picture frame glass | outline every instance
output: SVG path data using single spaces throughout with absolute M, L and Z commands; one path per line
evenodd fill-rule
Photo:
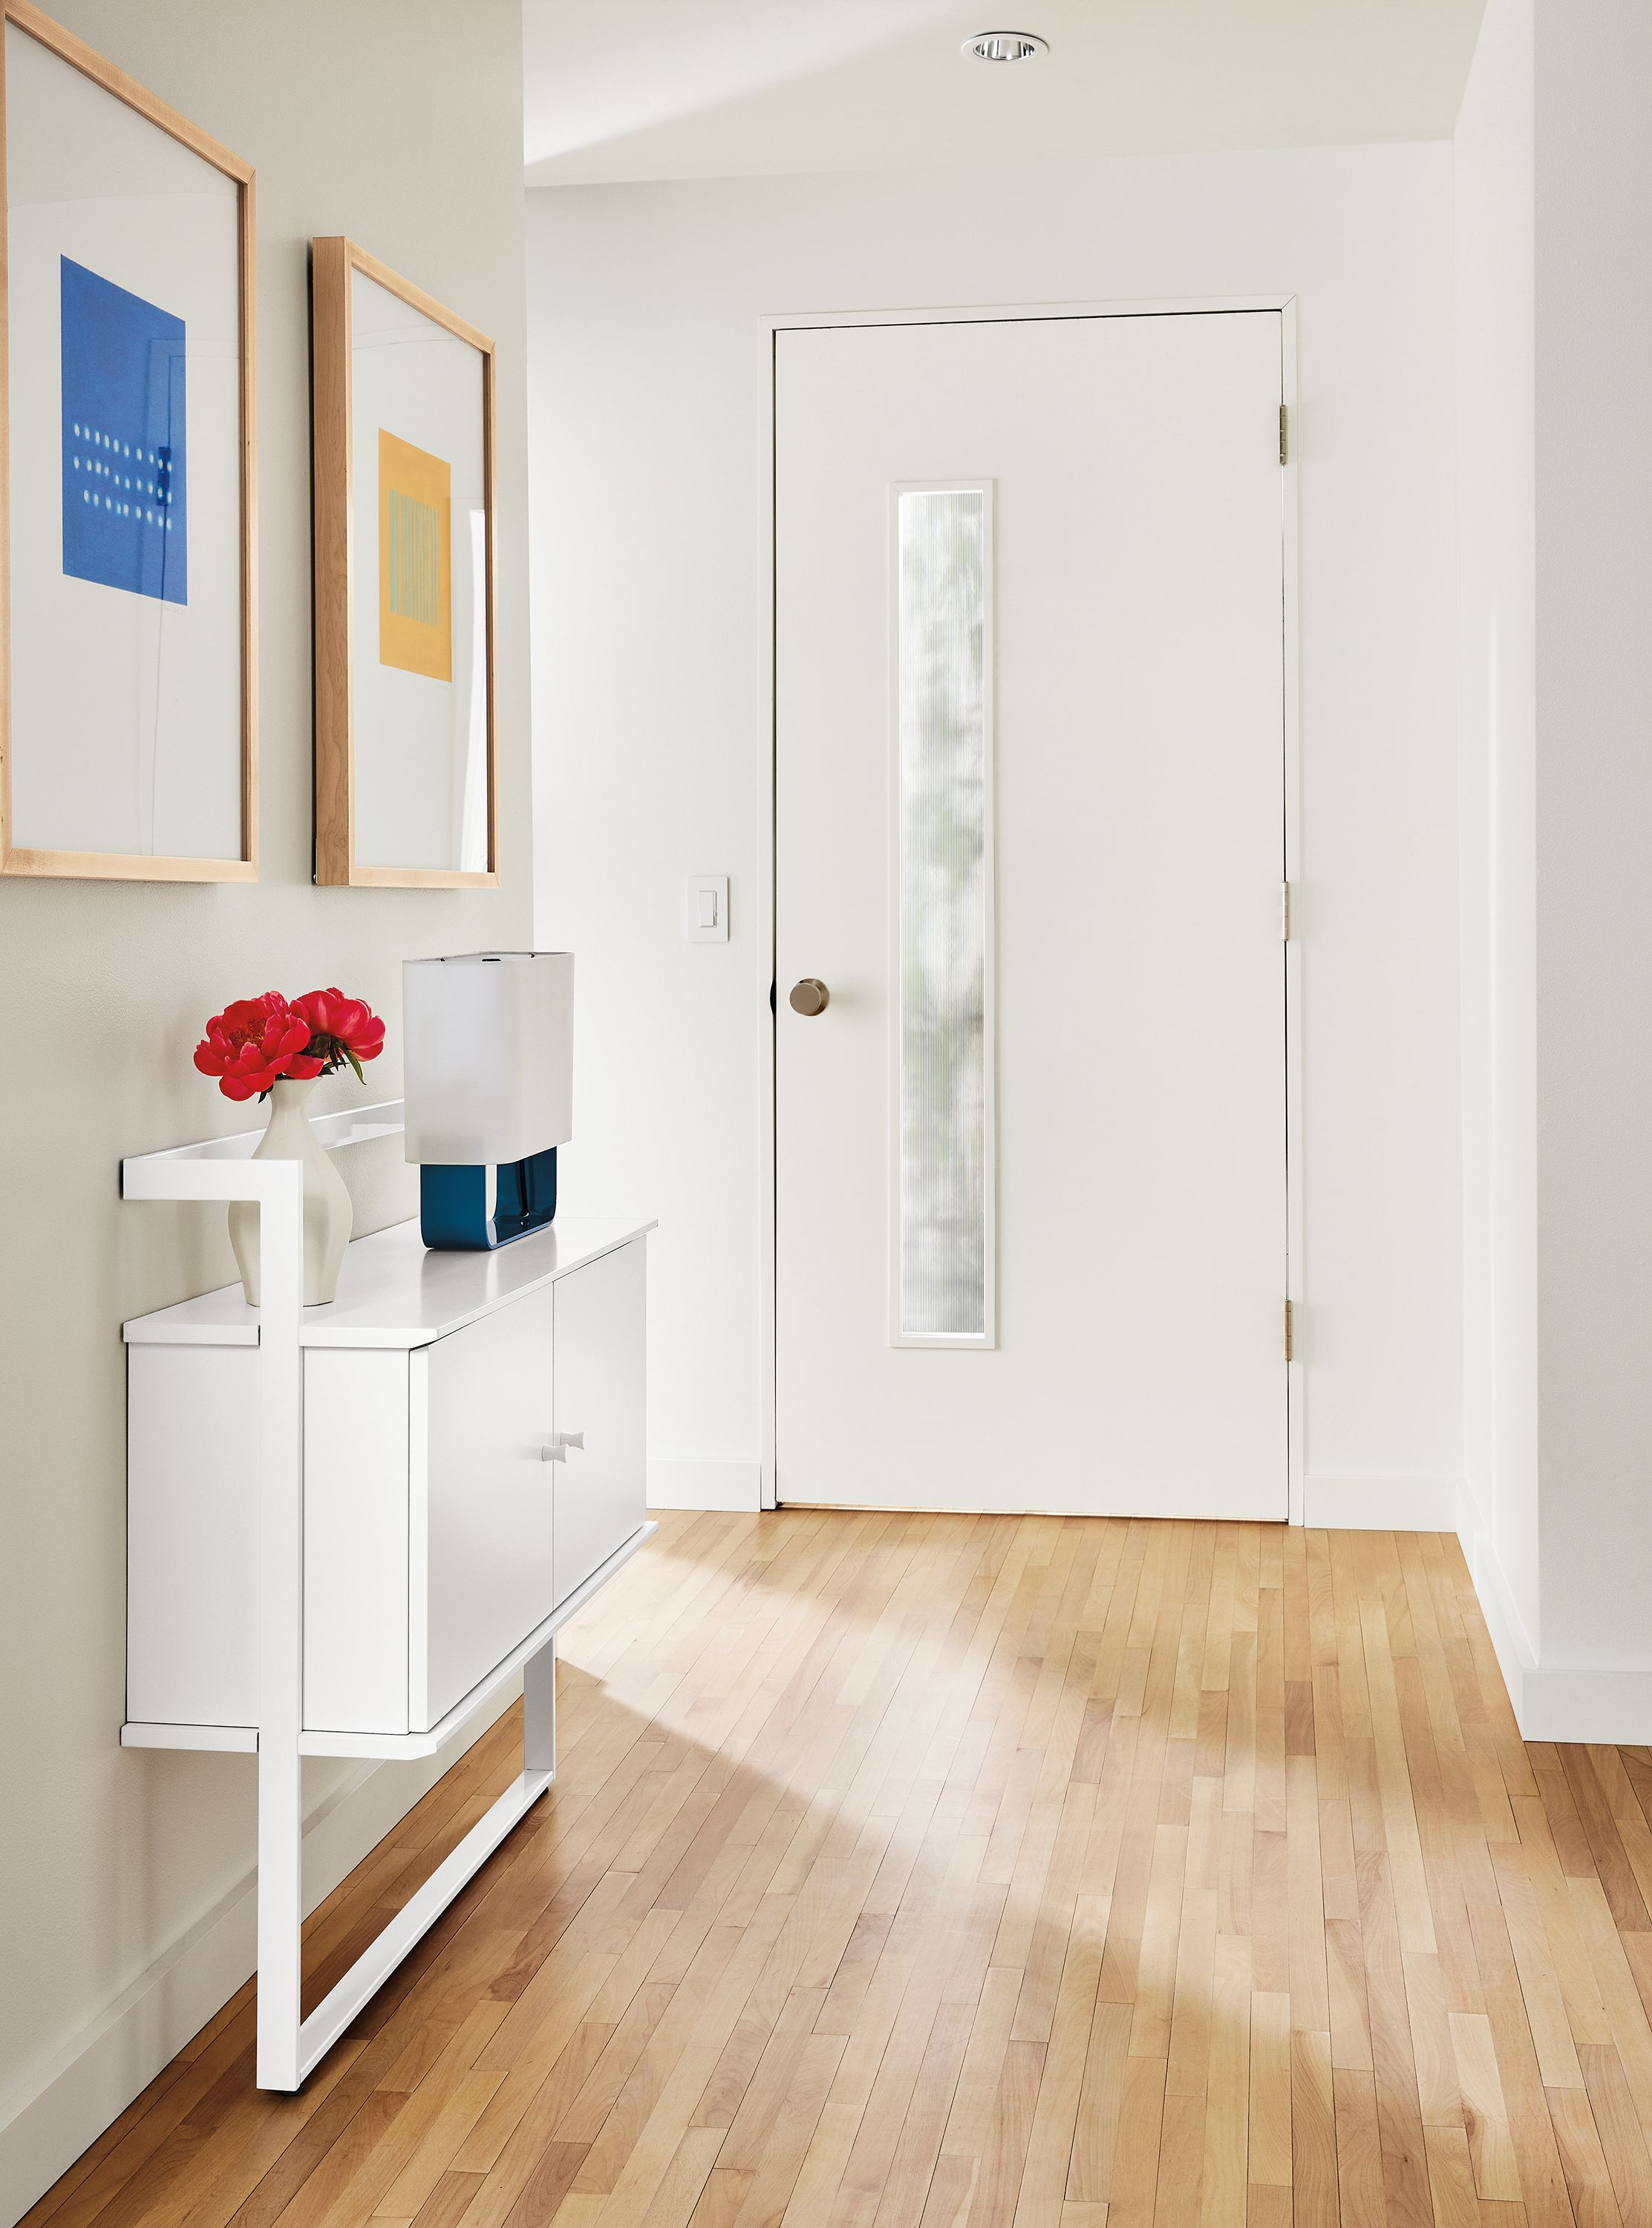
M 354 266 L 350 271 L 351 535 L 354 551 L 351 619 L 354 862 L 361 868 L 485 874 L 489 868 L 488 472 L 484 358 L 481 350 Z
M 11 683 L 10 849 L 59 861 L 46 870 L 74 872 L 70 854 L 133 861 L 236 862 L 246 856 L 240 195 L 237 182 L 14 22 L 5 23 Z

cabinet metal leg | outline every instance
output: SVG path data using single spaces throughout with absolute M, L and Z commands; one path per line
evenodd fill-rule
M 543 1772 L 554 1775 L 556 1766 L 556 1636 L 553 1633 L 536 1655 L 527 1660 L 524 1667 L 524 1774 Z
M 262 2088 L 292 2091 L 302 2083 L 301 2009 L 303 1898 L 300 1731 L 302 1719 L 303 1384 L 302 1373 L 303 1225 L 302 1178 L 295 1164 L 270 1162 L 262 1172 L 259 1211 L 262 1290 L 258 1371 L 260 1430 L 258 1507 L 259 1638 L 257 2081 Z
M 300 1762 L 296 1742 L 271 1741 L 261 1744 L 258 1764 L 257 2015 L 257 2082 L 260 2088 L 290 2091 L 298 2089 L 303 2074 L 300 2060 L 301 1968 L 303 1919 Z
M 259 1819 L 258 2084 L 265 2089 L 297 2090 L 354 2018 L 554 1778 L 556 1746 L 556 1639 L 553 1634 L 524 1665 L 524 1770 L 301 2024 L 302 1846 L 299 1777 L 301 1764 L 296 1736 L 271 1738 L 261 1732 L 258 1761 Z

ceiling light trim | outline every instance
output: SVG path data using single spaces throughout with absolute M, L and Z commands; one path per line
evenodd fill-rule
M 963 42 L 961 51 L 965 58 L 995 63 L 1017 62 L 1035 60 L 1049 53 L 1049 42 L 1035 34 L 1009 30 L 994 30 L 975 35 Z

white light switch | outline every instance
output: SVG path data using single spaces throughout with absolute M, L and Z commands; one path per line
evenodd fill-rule
M 725 875 L 698 875 L 690 877 L 687 887 L 687 933 L 690 941 L 726 943 L 729 939 L 728 916 L 729 878 Z

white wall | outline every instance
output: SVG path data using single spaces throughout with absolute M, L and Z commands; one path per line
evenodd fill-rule
M 0 2220 L 14 2218 L 250 1970 L 254 1779 L 247 1758 L 121 1751 L 124 1690 L 124 1318 L 233 1278 L 222 1209 L 120 1206 L 118 1160 L 247 1123 L 189 1064 L 202 1021 L 232 996 L 339 981 L 391 1018 L 390 1049 L 371 1074 L 373 1096 L 398 1093 L 400 958 L 526 938 L 530 932 L 519 0 L 54 0 L 54 14 L 258 167 L 262 880 L 250 887 L 0 882 L 0 1031 L 8 1071 L 0 1121 L 0 1411 L 5 1418 L 0 1535 Z M 315 890 L 310 876 L 310 657 L 307 239 L 345 231 L 494 334 L 499 342 L 499 663 L 503 889 L 487 894 Z M 430 1773 L 395 1765 L 362 1783 L 348 1764 L 307 1772 L 311 1887 L 330 1885 L 415 1797 Z M 341 1156 L 363 1230 L 411 1213 L 415 1194 L 392 1144 Z M 330 1102 L 360 1095 L 348 1078 Z
M 1455 140 L 1460 585 L 1459 742 L 1464 1045 L 1465 1494 L 1461 1525 L 1466 1550 L 1508 1661 L 1535 1660 L 1541 1639 L 1539 1591 L 1535 996 L 1536 721 L 1533 0 L 1489 0 Z
M 1533 1739 L 1652 1740 L 1652 1203 L 1646 1111 L 1652 1103 L 1652 893 L 1645 832 L 1652 823 L 1652 242 L 1644 217 L 1652 193 L 1652 18 L 1639 0 L 1489 0 L 1457 138 L 1457 274 L 1460 314 L 1464 1072 L 1469 1425 L 1464 1539 L 1522 1729 Z
M 1450 148 L 1425 146 L 1062 163 L 1028 169 L 560 189 L 528 196 L 539 939 L 580 952 L 577 1138 L 564 1156 L 566 1196 L 593 1206 L 641 1200 L 662 1217 L 652 1267 L 651 1430 L 655 1457 L 718 1465 L 697 1475 L 753 1489 L 760 1448 L 759 1044 L 768 1021 L 769 966 L 754 938 L 760 754 L 759 314 L 810 310 L 1296 292 L 1300 302 L 1303 817 L 1306 1130 L 1306 1444 L 1310 1521 L 1451 1524 L 1462 1470 Z M 684 941 L 683 877 L 725 868 L 735 877 L 728 947 Z
M 1578 1670 L 1635 1674 L 1648 1684 L 1639 1732 L 1610 1738 L 1652 1738 L 1652 12 L 1642 0 L 1537 0 L 1535 73 L 1537 639 L 1537 1051 L 1540 1466 L 1542 1481 L 1543 1657 Z
M 1652 695 L 1652 246 L 1644 215 L 1652 190 L 1652 20 L 1637 0 L 1489 0 L 1455 145 L 1461 347 L 1465 1067 L 1470 1429 L 1464 1540 L 1521 1725 L 1533 1740 L 1652 1740 L 1652 1625 L 1644 1609 L 1652 1568 L 1651 1185 L 1648 1180 L 1652 885 L 1645 861 L 1652 806 L 1647 709 Z

